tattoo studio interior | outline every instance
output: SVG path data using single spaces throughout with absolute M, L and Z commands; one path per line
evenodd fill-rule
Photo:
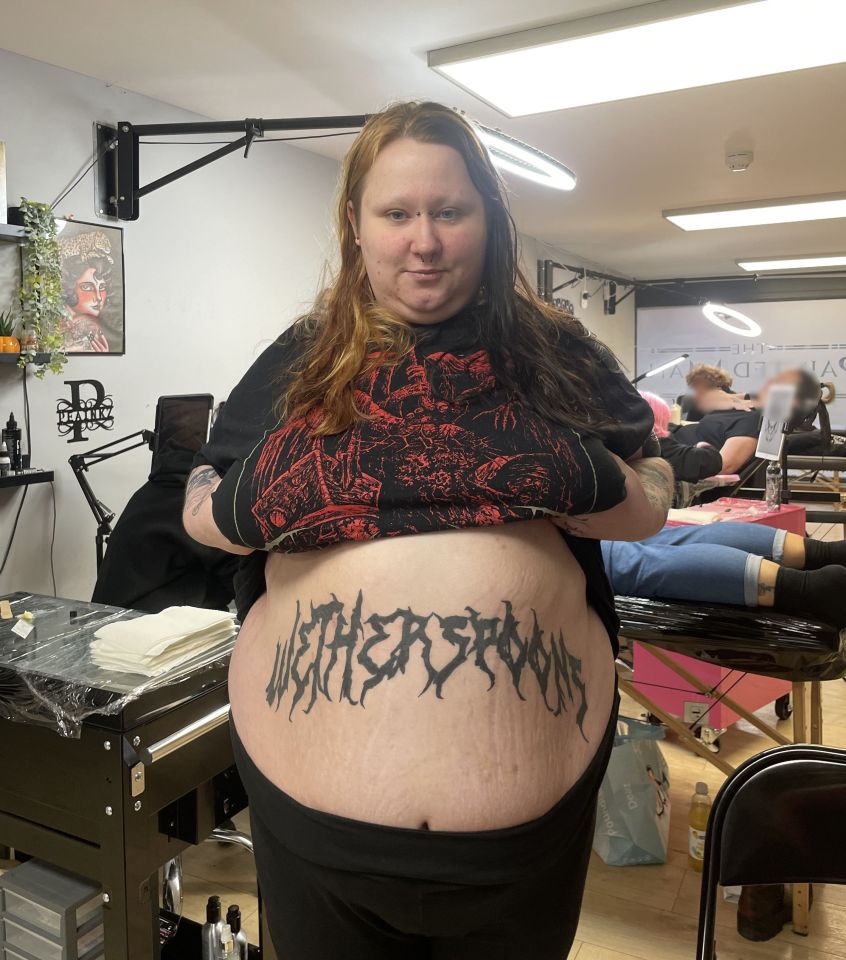
M 33 960 L 833 960 L 846 957 L 846 54 L 846 4 L 839 0 L 531 0 L 519 5 L 372 3 L 88 3 L 35 0 L 0 11 L 0 957 Z

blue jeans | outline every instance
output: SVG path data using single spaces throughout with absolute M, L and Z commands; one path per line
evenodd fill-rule
M 707 525 L 668 527 L 652 537 L 640 542 L 603 541 L 601 545 L 605 567 L 615 594 L 625 596 L 711 602 L 756 606 L 758 581 L 762 558 L 781 562 L 786 532 L 754 523 L 718 522 Z

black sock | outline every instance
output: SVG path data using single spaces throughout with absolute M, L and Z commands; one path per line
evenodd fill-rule
M 846 567 L 831 565 L 818 570 L 795 570 L 779 566 L 776 580 L 774 598 L 774 610 L 795 614 L 799 617 L 814 619 L 833 624 L 839 628 L 846 627 Z
M 805 548 L 805 564 L 803 570 L 816 570 L 828 565 L 835 565 L 846 566 L 846 540 L 824 541 L 806 538 L 804 542 Z

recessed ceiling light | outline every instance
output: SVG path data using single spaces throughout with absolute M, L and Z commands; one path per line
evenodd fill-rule
M 665 211 L 661 215 L 685 231 L 718 229 L 841 218 L 846 217 L 846 194 L 824 196 L 780 199 Z
M 736 261 L 738 266 L 747 271 L 752 272 L 775 270 L 795 270 L 846 266 L 846 254 L 810 257 L 806 256 L 764 260 L 750 260 Z
M 428 53 L 428 64 L 439 73 L 508 116 L 515 117 L 678 90 L 832 64 L 846 61 L 846 4 L 839 0 L 736 0 L 659 0 L 627 9 L 436 50 Z

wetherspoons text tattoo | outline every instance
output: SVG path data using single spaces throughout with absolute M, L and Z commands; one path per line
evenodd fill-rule
M 369 691 L 404 672 L 412 657 L 419 657 L 428 677 L 419 695 L 432 689 L 437 699 L 443 699 L 448 680 L 458 669 L 478 669 L 488 677 L 490 691 L 497 682 L 488 657 L 497 657 L 506 667 L 516 696 L 525 701 L 525 684 L 536 684 L 548 710 L 556 717 L 575 709 L 576 720 L 583 737 L 587 708 L 585 684 L 581 675 L 581 661 L 569 652 L 561 629 L 545 637 L 533 609 L 529 635 L 514 616 L 511 601 L 503 600 L 504 616 L 487 618 L 467 605 L 466 614 L 444 615 L 435 612 L 422 616 L 405 607 L 386 614 L 373 614 L 362 621 L 363 594 L 360 589 L 352 610 L 331 593 L 332 600 L 316 605 L 311 601 L 309 619 L 303 617 L 297 600 L 295 621 L 287 642 L 277 641 L 274 668 L 266 689 L 267 704 L 276 711 L 287 696 L 289 721 L 298 707 L 308 715 L 320 697 L 331 701 L 330 682 L 338 691 L 339 699 L 363 707 Z M 436 665 L 433 648 L 440 637 L 451 646 L 450 656 Z

